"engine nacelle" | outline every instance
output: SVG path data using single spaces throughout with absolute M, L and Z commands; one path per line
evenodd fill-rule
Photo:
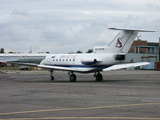
M 97 63 L 97 60 L 95 59 L 88 58 L 90 59 L 85 58 L 81 60 L 81 63 L 85 65 L 91 65 Z
M 116 55 L 115 58 L 115 60 L 125 60 L 125 55 Z

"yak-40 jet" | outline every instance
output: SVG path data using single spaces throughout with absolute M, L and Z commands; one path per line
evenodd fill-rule
M 76 80 L 76 75 L 73 73 L 94 73 L 94 77 L 95 77 L 97 81 L 101 81 L 103 78 L 102 74 L 99 72 L 114 70 L 131 67 L 135 67 L 149 64 L 149 62 L 130 63 L 128 64 L 118 64 L 125 59 L 125 56 L 128 52 L 133 42 L 137 36 L 138 32 L 156 32 L 154 31 L 146 30 L 126 29 L 110 28 L 108 29 L 115 30 L 119 30 L 121 31 L 113 40 L 108 46 L 97 46 L 93 48 L 93 53 L 87 54 L 54 54 L 46 55 L 45 59 L 40 62 L 40 64 L 27 63 L 7 62 L 8 63 L 12 63 L 16 64 L 32 66 L 42 68 L 50 71 L 51 80 L 53 81 L 54 80 L 53 71 L 58 70 L 64 71 L 68 71 L 69 78 L 71 82 L 75 82 Z

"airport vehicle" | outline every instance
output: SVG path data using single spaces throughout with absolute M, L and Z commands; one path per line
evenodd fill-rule
M 156 32 L 154 31 L 144 30 L 128 29 L 110 28 L 108 29 L 115 30 L 119 30 L 121 31 L 113 40 L 108 46 L 97 46 L 93 48 L 93 53 L 89 54 L 54 54 L 46 55 L 46 56 L 44 60 L 42 60 L 40 64 L 26 63 L 9 62 L 9 61 L 6 63 L 13 63 L 23 65 L 33 66 L 38 67 L 49 70 L 50 72 L 51 80 L 54 80 L 53 71 L 55 70 L 68 71 L 69 78 L 71 82 L 75 82 L 77 78 L 75 74 L 73 74 L 77 72 L 80 73 L 94 73 L 94 78 L 95 76 L 97 81 L 101 81 L 103 78 L 102 74 L 100 72 L 113 70 L 125 68 L 129 67 L 133 67 L 145 65 L 147 65 L 150 63 L 146 62 L 133 63 L 125 64 L 118 64 L 125 59 L 125 56 L 128 52 L 130 48 L 138 33 L 139 32 Z

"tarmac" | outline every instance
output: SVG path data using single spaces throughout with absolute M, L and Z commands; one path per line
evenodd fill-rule
M 160 71 L 140 70 L 121 70 L 105 72 L 102 72 L 104 81 L 100 82 L 95 81 L 93 74 L 83 74 L 75 73 L 77 76 L 77 82 L 70 82 L 68 77 L 67 72 L 58 71 L 54 72 L 55 81 L 50 81 L 49 72 L 45 71 L 18 71 L 0 70 L 0 120 L 54 120 L 59 119 L 64 120 L 78 120 L 82 119 L 93 120 L 100 120 L 98 119 L 111 120 L 113 119 L 118 120 L 125 120 L 123 119 L 132 120 L 160 120 Z

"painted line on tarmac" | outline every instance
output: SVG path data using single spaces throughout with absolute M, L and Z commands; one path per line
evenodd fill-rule
M 58 111 L 64 111 L 68 110 L 66 111 L 73 110 L 80 110 L 95 109 L 101 109 L 106 108 L 119 107 L 123 107 L 136 106 L 140 106 L 155 105 L 159 105 L 160 103 L 144 103 L 140 104 L 134 104 L 120 105 L 106 106 L 91 107 L 81 108 L 68 108 L 54 109 L 39 110 L 26 111 L 14 112 L 4 113 L 0 113 L 0 116 L 5 115 L 15 114 L 30 113 L 43 112 Z
M 115 119 L 122 120 L 126 119 L 129 120 L 127 119 L 140 120 L 160 120 L 160 118 L 150 118 L 136 117 L 47 117 L 45 118 L 15 118 L 1 119 L 0 120 L 43 120 L 47 119 L 48 120 L 55 119 L 59 120 L 57 119 L 63 119 L 61 120 L 68 119 Z

